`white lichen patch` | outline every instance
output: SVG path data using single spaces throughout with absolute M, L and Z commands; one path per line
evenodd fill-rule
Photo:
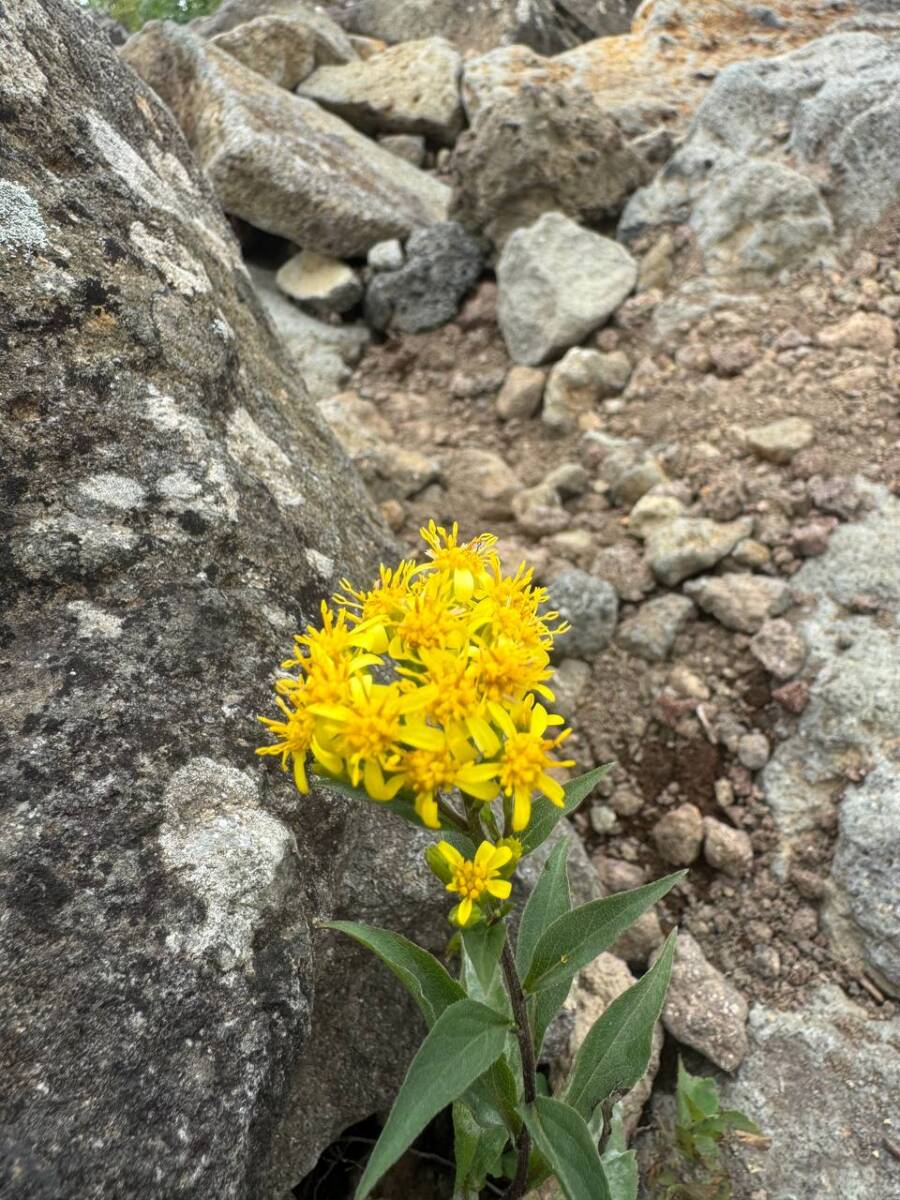
M 177 292 L 189 297 L 209 292 L 212 286 L 205 269 L 199 261 L 187 252 L 183 246 L 163 240 L 150 233 L 141 221 L 132 222 L 129 233 L 130 239 L 147 262 L 158 269 L 167 283 Z
M 79 492 L 89 499 L 109 508 L 126 511 L 143 506 L 146 500 L 146 492 L 142 485 L 132 478 L 114 473 L 101 473 L 81 481 L 78 486 Z
M 152 169 L 141 155 L 95 111 L 88 110 L 85 117 L 92 140 L 110 168 L 126 185 L 132 193 L 154 208 L 161 208 L 173 214 L 184 217 L 183 207 L 174 189 Z
M 23 573 L 30 578 L 58 577 L 60 570 L 77 568 L 80 572 L 89 574 L 125 559 L 137 547 L 138 537 L 132 530 L 113 522 L 89 519 L 69 513 L 58 516 L 48 516 L 37 518 L 13 539 L 13 556 Z
M 164 794 L 168 817 L 159 834 L 164 864 L 202 901 L 205 913 L 200 923 L 192 923 L 186 912 L 184 926 L 170 931 L 166 944 L 174 951 L 196 959 L 212 954 L 222 970 L 247 969 L 252 963 L 253 937 L 266 912 L 279 909 L 296 883 L 293 857 L 296 849 L 293 833 L 276 818 L 259 807 L 256 785 L 244 774 L 229 766 L 198 756 L 174 774 Z
M 207 459 L 209 451 L 209 439 L 202 423 L 199 419 L 183 411 L 171 395 L 161 393 L 151 384 L 148 389 L 142 415 L 161 431 L 166 432 L 178 433 L 191 453 L 199 459 Z
M 312 569 L 324 580 L 328 580 L 333 576 L 335 569 L 335 564 L 333 559 L 314 548 L 309 547 L 304 550 L 304 556 Z
M 155 490 L 164 498 L 171 501 L 190 501 L 202 493 L 202 486 L 186 472 L 182 470 L 178 470 L 158 479 Z
M 72 601 L 66 607 L 76 618 L 78 623 L 76 636 L 80 639 L 90 639 L 101 638 L 109 640 L 116 640 L 121 636 L 123 622 L 121 618 L 106 612 L 87 601 Z
M 46 228 L 36 200 L 23 186 L 8 180 L 0 180 L 0 252 L 15 253 L 24 251 L 31 252 L 41 249 L 48 243 Z
M 306 500 L 296 487 L 294 468 L 286 455 L 276 443 L 262 431 L 245 408 L 239 407 L 229 418 L 226 443 L 229 454 L 244 468 L 264 483 L 281 508 L 295 508 L 304 504 Z

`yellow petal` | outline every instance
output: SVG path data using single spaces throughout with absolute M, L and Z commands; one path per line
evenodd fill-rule
M 309 794 L 309 786 L 305 766 L 306 754 L 295 753 L 293 756 L 293 767 L 295 784 L 298 790 L 303 794 Z
M 543 736 L 548 724 L 548 714 L 544 706 L 538 703 L 534 705 L 530 721 L 530 732 L 539 736 Z
M 486 868 L 495 851 L 493 844 L 487 841 L 483 841 L 479 846 L 476 852 L 474 860 L 475 864 L 480 867 Z
M 446 841 L 442 841 L 437 844 L 437 850 L 450 866 L 455 867 L 464 862 L 464 857 L 458 849 Z
M 565 794 L 563 786 L 556 780 L 546 774 L 542 774 L 538 780 L 538 786 L 545 796 L 555 805 L 563 808 L 565 800 Z
M 497 898 L 502 899 L 506 899 L 511 895 L 512 886 L 510 882 L 506 880 L 495 879 L 487 881 L 485 886 L 488 893 Z
M 403 724 L 400 739 L 404 744 L 419 749 L 440 751 L 445 745 L 445 736 L 440 730 L 426 725 L 422 722 L 416 721 Z
M 493 801 L 499 793 L 499 784 L 493 781 L 480 782 L 476 781 L 468 782 L 458 777 L 456 781 L 460 791 L 483 802 Z
M 458 907 L 458 921 L 461 926 L 467 925 L 472 915 L 473 902 L 470 897 L 466 897 L 460 903 Z
M 494 852 L 487 864 L 488 869 L 492 871 L 498 870 L 508 862 L 512 856 L 512 850 L 507 846 L 494 847 Z
M 314 758 L 331 774 L 336 776 L 342 774 L 344 765 L 343 760 L 339 755 L 329 750 L 320 743 L 317 739 L 313 739 L 311 747 Z
M 463 568 L 459 568 L 454 571 L 454 594 L 462 603 L 467 603 L 471 598 L 474 592 L 475 584 L 474 576 L 470 570 Z
M 489 701 L 489 709 L 495 722 L 507 737 L 513 737 L 516 732 L 515 725 L 506 708 L 500 704 L 494 701 Z
M 432 829 L 440 829 L 440 825 L 437 802 L 432 795 L 420 794 L 415 797 L 415 810 L 426 827 Z
M 515 798 L 513 808 L 512 827 L 514 832 L 521 832 L 526 828 L 529 822 L 531 813 L 531 801 L 529 792 L 517 792 Z
M 486 720 L 478 716 L 471 716 L 466 719 L 466 725 L 480 752 L 487 757 L 494 757 L 498 751 L 500 745 L 498 737 Z

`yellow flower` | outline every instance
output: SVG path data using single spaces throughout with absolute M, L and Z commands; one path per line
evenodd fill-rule
M 533 691 L 552 701 L 554 696 L 544 682 L 553 674 L 545 650 L 532 646 L 527 646 L 507 638 L 502 638 L 493 643 L 476 645 L 475 652 L 481 686 L 486 699 L 497 703 L 512 702 L 518 704 L 529 691 Z
M 532 794 L 536 791 L 543 793 L 553 804 L 562 807 L 564 803 L 564 791 L 562 785 L 548 774 L 550 770 L 574 766 L 574 760 L 556 760 L 550 755 L 572 731 L 567 729 L 553 738 L 545 738 L 544 734 L 549 726 L 562 724 L 562 718 L 554 714 L 549 714 L 542 705 L 524 703 L 515 714 L 516 720 L 499 704 L 491 704 L 491 712 L 506 737 L 497 766 L 499 783 L 505 795 L 513 800 L 512 829 L 517 833 L 526 829 L 530 819 Z
M 507 899 L 511 893 L 510 881 L 499 878 L 499 872 L 512 857 L 512 850 L 507 846 L 495 847 L 492 843 L 485 841 L 479 846 L 473 860 L 467 860 L 453 845 L 441 840 L 436 848 L 452 872 L 452 877 L 445 890 L 459 894 L 462 899 L 452 915 L 456 923 L 464 927 L 471 922 L 475 903 L 485 894 L 500 899 Z
M 379 575 L 379 581 L 372 589 L 365 591 L 356 590 L 348 580 L 342 580 L 341 585 L 347 594 L 337 594 L 334 598 L 336 604 L 350 610 L 348 617 L 352 622 L 386 629 L 393 625 L 399 617 L 408 593 L 415 564 L 405 560 L 393 569 L 381 564 Z
M 410 591 L 403 605 L 402 612 L 394 627 L 394 635 L 389 644 L 389 652 L 392 658 L 399 660 L 414 658 L 425 650 L 437 648 L 454 649 L 463 645 L 467 639 L 468 627 L 459 609 L 454 606 L 445 580 L 436 575 L 424 578 L 416 588 Z
M 295 657 L 282 663 L 284 669 L 299 667 L 304 670 L 310 670 L 313 663 L 320 661 L 334 661 L 355 648 L 375 649 L 372 643 L 375 639 L 367 636 L 368 629 L 361 626 L 352 629 L 347 626 L 347 615 L 343 610 L 336 616 L 324 600 L 320 609 L 322 622 L 321 629 L 309 624 L 305 634 L 295 636 Z
M 467 543 L 459 544 L 459 525 L 454 523 L 449 533 L 431 520 L 428 526 L 420 530 L 420 535 L 429 547 L 428 553 L 431 563 L 418 567 L 418 571 L 435 569 L 452 579 L 454 597 L 466 604 L 473 596 L 476 586 L 487 578 L 489 568 L 499 569 L 496 554 L 493 548 L 497 540 L 495 536 L 485 533 Z
M 293 693 L 291 698 L 295 707 L 290 707 L 280 698 L 276 699 L 278 706 L 286 716 L 285 722 L 263 717 L 258 718 L 278 740 L 275 744 L 256 749 L 258 755 L 281 755 L 283 769 L 287 770 L 288 760 L 292 759 L 295 784 L 298 790 L 305 795 L 310 791 L 305 766 L 315 730 L 315 720 L 305 703 L 300 691 Z
M 403 693 L 398 683 L 376 684 L 368 675 L 356 675 L 351 680 L 345 702 L 340 704 L 312 703 L 309 710 L 314 717 L 324 719 L 311 746 L 317 759 L 331 774 L 341 775 L 345 770 L 353 787 L 359 786 L 361 777 L 367 792 L 376 800 L 391 799 L 397 788 L 385 781 L 383 769 L 391 753 L 402 745 L 424 748 L 438 748 L 442 742 L 441 732 L 429 727 L 421 720 L 409 720 L 411 716 L 425 707 L 430 697 L 427 688 Z
M 480 764 L 475 761 L 478 752 L 463 739 L 451 744 L 447 739 L 440 748 L 423 748 L 407 750 L 388 764 L 389 771 L 397 770 L 403 785 L 413 791 L 416 812 L 428 828 L 440 829 L 437 796 L 457 788 L 483 801 L 493 800 L 500 791 L 495 779 L 496 772 L 490 764 Z

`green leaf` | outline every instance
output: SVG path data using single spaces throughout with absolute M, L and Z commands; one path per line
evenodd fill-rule
M 343 932 L 373 951 L 405 986 L 420 1008 L 430 1029 L 445 1009 L 465 997 L 463 989 L 431 954 L 399 934 L 362 923 L 342 921 L 323 922 L 324 927 Z
M 538 941 L 528 975 L 524 982 L 525 990 L 533 992 L 570 979 L 608 947 L 633 921 L 654 904 L 685 876 L 686 871 L 679 871 L 640 888 L 615 894 L 579 907 L 563 915 L 551 924 Z
M 681 1126 L 687 1128 L 705 1118 L 717 1115 L 719 1111 L 719 1097 L 715 1082 L 711 1077 L 695 1076 L 688 1072 L 680 1058 L 679 1063 L 676 1093 L 677 1123 Z
M 577 1112 L 562 1101 L 548 1097 L 539 1097 L 525 1109 L 525 1123 L 537 1148 L 553 1170 L 567 1200 L 612 1200 L 595 1141 L 585 1121 Z
M 499 1160 L 509 1140 L 509 1135 L 504 1127 L 495 1123 L 482 1124 L 464 1102 L 458 1101 L 453 1103 L 454 1153 L 456 1168 L 454 1195 L 464 1197 L 477 1196 L 483 1188 L 488 1174 L 496 1174 L 499 1169 Z
M 520 1107 L 521 1069 L 517 1055 L 513 1057 L 515 1053 L 515 1040 L 508 1035 L 504 1053 L 475 1081 L 467 1095 L 476 1114 L 484 1124 L 490 1114 L 498 1114 L 511 1134 L 517 1135 L 521 1127 Z M 515 1073 L 510 1065 L 511 1060 L 518 1064 Z
M 571 985 L 571 979 L 565 979 L 561 982 L 543 989 L 530 998 L 534 1039 L 535 1055 L 539 1057 L 546 1034 L 554 1018 L 566 1002 Z
M 528 973 L 536 944 L 548 926 L 571 908 L 568 879 L 566 870 L 569 842 L 568 837 L 562 837 L 550 852 L 541 874 L 524 908 L 517 936 L 516 951 L 516 966 L 520 978 L 524 978 Z
M 739 1110 L 731 1109 L 720 1110 L 720 1117 L 726 1124 L 728 1128 L 756 1135 L 761 1135 L 763 1130 L 752 1120 Z
M 437 1020 L 420 1047 L 407 1073 L 387 1121 L 373 1150 L 355 1195 L 355 1200 L 364 1200 L 387 1170 L 394 1164 L 433 1118 L 462 1094 L 503 1052 L 509 1022 L 493 1010 L 470 999 L 462 999 L 446 1008 Z
M 355 787 L 348 783 L 323 773 L 312 772 L 312 781 L 336 793 L 369 805 L 376 804 L 379 809 L 393 813 L 416 827 L 427 830 L 450 842 L 467 857 L 472 857 L 475 849 L 471 841 L 466 835 L 451 828 L 442 828 L 438 831 L 429 829 L 416 812 L 413 800 L 402 795 L 388 801 L 374 801 L 364 789 Z
M 462 930 L 462 943 L 477 980 L 484 994 L 488 995 L 499 974 L 498 965 L 506 937 L 506 927 L 504 922 L 497 922 L 491 925 L 481 924 Z
M 636 983 L 612 1002 L 588 1032 L 576 1056 L 563 1098 L 588 1121 L 597 1104 L 619 1091 L 628 1091 L 646 1071 L 651 1055 L 653 1030 L 663 1007 L 672 967 L 676 935 L 672 933 L 653 967 Z
M 611 1200 L 637 1200 L 639 1178 L 636 1152 L 628 1149 L 622 1121 L 622 1106 L 621 1102 L 614 1106 L 610 1123 L 610 1133 L 601 1160 L 609 1188 Z
M 531 819 L 528 827 L 522 837 L 523 855 L 530 854 L 546 840 L 560 819 L 573 813 L 590 793 L 602 777 L 611 770 L 614 764 L 608 763 L 568 782 L 564 787 L 565 795 L 564 805 L 560 807 L 554 806 L 546 797 L 540 796 L 533 801 Z

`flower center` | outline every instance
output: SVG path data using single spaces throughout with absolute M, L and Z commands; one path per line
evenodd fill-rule
M 485 890 L 492 873 L 486 868 L 469 861 L 465 861 L 456 868 L 454 874 L 454 883 L 458 892 L 462 899 L 477 900 Z
M 425 750 L 417 750 L 410 753 L 407 759 L 407 773 L 415 791 L 423 793 L 431 793 L 451 788 L 455 782 L 456 764 L 448 751 L 436 753 Z
M 499 779 L 502 787 L 508 794 L 519 788 L 534 788 L 548 765 L 547 750 L 550 744 L 544 739 L 529 732 L 518 732 L 506 741 L 501 762 Z

